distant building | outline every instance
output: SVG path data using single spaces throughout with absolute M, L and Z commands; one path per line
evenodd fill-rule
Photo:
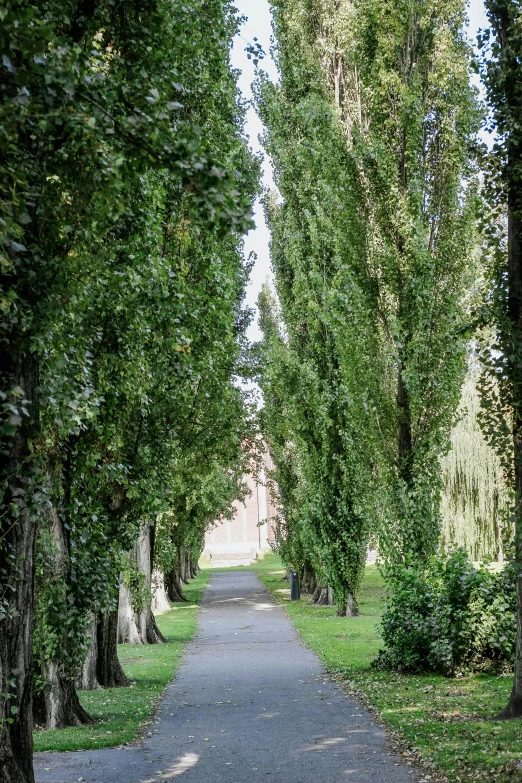
M 275 540 L 274 528 L 276 511 L 271 492 L 266 482 L 265 468 L 271 469 L 272 465 L 268 454 L 265 459 L 265 466 L 261 470 L 257 479 L 251 474 L 245 477 L 250 493 L 246 498 L 245 502 L 234 501 L 235 514 L 231 520 L 223 520 L 217 521 L 213 529 L 207 532 L 205 538 L 204 555 L 207 560 L 251 560 L 256 558 L 258 554 L 269 550 L 271 542 Z

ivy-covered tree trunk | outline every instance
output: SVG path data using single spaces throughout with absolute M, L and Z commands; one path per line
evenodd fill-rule
M 520 177 L 522 173 L 522 136 L 519 132 L 508 145 L 508 169 L 518 172 L 518 176 L 511 180 L 508 195 L 508 284 L 509 288 L 508 311 L 517 361 L 513 363 L 512 372 L 515 404 L 513 411 L 513 448 L 516 504 L 515 511 L 515 559 L 517 571 L 517 633 L 514 680 L 511 695 L 503 716 L 511 718 L 522 718 L 522 403 L 522 217 L 522 190 Z M 508 86 L 508 98 L 515 99 Z M 519 32 L 518 49 L 522 50 Z M 520 112 L 520 95 L 516 106 Z
M 60 611 L 64 613 L 68 612 L 72 575 L 70 545 L 69 537 L 64 528 L 64 521 L 55 507 L 50 512 L 50 550 L 47 555 L 45 580 L 42 589 L 44 593 L 44 602 L 43 613 L 38 616 L 39 622 L 46 620 L 56 639 L 52 654 L 48 655 L 44 638 L 38 649 L 40 657 L 40 673 L 44 682 L 43 701 L 45 712 L 45 729 L 53 729 L 92 723 L 92 719 L 81 705 L 76 692 L 77 671 L 71 670 L 70 660 L 74 657 L 74 646 L 78 641 L 68 633 L 62 616 L 56 616 Z M 45 596 L 45 590 L 48 585 L 52 591 L 58 585 L 57 592 L 51 594 L 57 597 L 56 605 Z M 72 626 L 73 633 L 78 630 L 77 626 Z
M 152 574 L 150 526 L 146 524 L 129 556 L 129 566 L 123 577 L 120 587 L 118 617 L 118 643 L 139 644 L 154 644 L 167 641 L 157 627 L 152 610 Z
M 516 718 L 522 717 L 522 403 L 522 219 L 522 188 L 520 184 L 520 175 L 522 171 L 522 136 L 517 134 L 518 141 L 508 144 L 508 169 L 520 172 L 513 183 L 511 179 L 508 195 L 508 284 L 509 288 L 508 313 L 512 331 L 512 340 L 515 347 L 516 362 L 512 364 L 513 393 L 515 404 L 513 410 L 513 448 L 516 504 L 515 511 L 515 561 L 518 574 L 517 583 L 517 634 L 514 681 L 509 703 L 503 713 L 503 717 Z
M 11 350 L 0 353 L 0 363 L 10 388 L 15 390 L 10 403 L 18 408 L 26 398 L 31 418 L 20 411 L 20 415 L 13 416 L 15 432 L 9 440 L 9 444 L 0 454 L 1 501 L 0 510 L 0 573 L 1 591 L 5 602 L 0 609 L 0 749 L 0 780 L 4 783 L 29 783 L 33 782 L 32 755 L 33 746 L 32 735 L 33 722 L 32 709 L 32 662 L 35 520 L 39 502 L 34 470 L 30 466 L 31 455 L 30 441 L 35 436 L 38 425 L 37 403 L 38 367 L 36 356 L 28 352 L 18 351 L 11 345 Z

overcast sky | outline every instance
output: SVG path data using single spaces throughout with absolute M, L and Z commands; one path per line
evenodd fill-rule
M 232 65 L 241 71 L 239 86 L 244 96 L 249 99 L 252 97 L 251 85 L 255 75 L 255 67 L 244 51 L 247 42 L 253 42 L 254 36 L 258 39 L 267 54 L 260 64 L 273 81 L 277 81 L 277 70 L 269 53 L 271 33 L 271 14 L 268 0 L 236 0 L 235 4 L 241 14 L 247 18 L 241 29 L 240 35 L 236 38 L 232 54 Z M 245 248 L 246 258 L 252 250 L 257 254 L 257 261 L 253 270 L 247 292 L 247 305 L 254 307 L 263 282 L 271 276 L 269 254 L 269 233 L 264 221 L 263 213 L 258 202 L 255 211 L 256 229 L 249 232 L 245 240 Z M 470 23 L 469 28 L 470 37 L 476 41 L 476 31 L 487 24 L 483 0 L 470 0 L 469 9 Z M 251 148 L 255 151 L 262 151 L 258 138 L 262 130 L 262 125 L 254 109 L 250 108 L 247 116 L 246 131 L 250 139 Z M 273 187 L 273 181 L 269 162 L 265 157 L 263 180 L 264 186 Z M 260 332 L 256 321 L 250 326 L 249 335 L 250 340 L 260 340 Z

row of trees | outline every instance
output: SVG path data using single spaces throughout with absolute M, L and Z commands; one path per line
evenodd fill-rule
M 466 377 L 465 424 L 482 443 L 481 467 L 488 472 L 483 508 L 472 513 L 497 513 L 510 506 L 507 488 L 514 488 L 515 562 L 522 573 L 520 432 L 521 249 L 520 127 L 516 118 L 522 106 L 519 73 L 522 37 L 520 4 L 511 0 L 486 0 L 491 27 L 482 38 L 483 74 L 498 142 L 489 154 L 477 137 L 483 115 L 470 79 L 475 62 L 465 34 L 465 3 L 460 0 L 338 3 L 334 0 L 273 0 L 275 51 L 281 77 L 277 86 L 259 77 L 256 99 L 266 127 L 265 145 L 273 163 L 280 196 L 265 199 L 271 231 L 276 296 L 266 287 L 259 300 L 264 341 L 258 345 L 259 381 L 266 399 L 261 424 L 274 459 L 281 508 L 280 543 L 284 560 L 301 569 L 305 586 L 316 589 L 315 600 L 336 602 L 339 614 L 353 614 L 369 539 L 378 539 L 380 552 L 392 561 L 422 560 L 436 551 L 441 538 L 441 515 L 458 512 L 469 489 L 469 506 L 478 495 L 462 452 L 472 444 L 454 429 L 454 454 L 445 457 Z M 517 578 L 519 629 L 514 691 L 506 715 L 522 714 L 522 577 Z M 477 432 L 479 420 L 489 446 Z M 448 490 L 441 510 L 442 485 Z M 477 352 L 482 355 L 477 382 Z
M 228 54 L 239 21 L 228 0 L 173 0 L 36 2 L 11 0 L 1 8 L 1 146 L 1 330 L 0 575 L 0 778 L 7 783 L 32 782 L 32 715 L 50 727 L 89 721 L 74 688 L 127 684 L 116 655 L 116 639 L 147 643 L 161 640 L 150 607 L 150 579 L 162 579 L 169 598 L 182 601 L 182 580 L 193 575 L 206 525 L 228 511 L 242 489 L 244 444 L 252 435 L 248 399 L 233 380 L 241 371 L 248 314 L 241 306 L 250 265 L 243 263 L 241 233 L 251 225 L 251 205 L 258 186 L 258 164 L 247 148 L 242 132 L 243 115 Z

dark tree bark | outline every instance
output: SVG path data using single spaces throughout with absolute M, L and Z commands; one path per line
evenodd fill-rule
M 38 426 L 37 402 L 38 372 L 37 358 L 32 354 L 18 351 L 11 344 L 11 351 L 0 354 L 0 363 L 4 371 L 7 388 L 18 386 L 28 401 L 31 418 L 23 415 L 16 431 L 0 454 L 0 479 L 6 486 L 0 497 L 0 587 L 2 594 L 8 601 L 7 611 L 0 616 L 0 744 L 0 780 L 4 783 L 34 783 L 32 762 L 33 747 L 32 732 L 33 725 L 32 704 L 32 651 L 34 596 L 35 517 L 38 512 L 39 499 L 34 470 L 30 465 L 31 456 L 30 441 L 37 434 Z
M 522 193 L 515 192 L 511 189 L 508 198 L 508 254 L 509 316 L 517 343 L 517 355 L 518 361 L 515 371 L 515 398 L 517 402 L 513 414 L 513 435 L 516 505 L 515 558 L 518 575 L 517 582 L 517 630 L 514 679 L 512 690 L 508 704 L 501 714 L 502 718 L 522 718 L 522 712 L 522 408 L 520 402 L 522 398 L 522 377 L 520 369 L 520 363 L 522 356 L 522 222 L 519 216 L 522 215 Z M 509 165 L 522 167 L 522 144 L 515 150 L 511 150 Z
M 109 688 L 116 687 L 121 687 L 130 685 L 130 681 L 124 673 L 118 658 L 117 649 L 118 617 L 118 610 L 104 613 L 100 616 L 97 626 L 97 646 L 96 677 L 99 684 L 103 687 Z
M 182 584 L 188 584 L 190 577 L 188 570 L 188 552 L 182 548 L 178 550 L 179 574 L 180 580 Z
M 517 583 L 517 630 L 514 679 L 512 690 L 508 704 L 499 717 L 504 718 L 522 718 L 522 712 L 522 408 L 519 401 L 513 412 L 513 437 L 516 504 L 515 559 L 518 574 Z M 519 217 L 522 213 L 522 194 L 510 191 L 508 198 L 508 279 L 509 291 L 508 310 L 514 336 L 517 342 L 517 353 L 518 363 L 513 372 L 516 401 L 522 400 L 522 374 L 520 368 L 520 360 L 522 356 L 522 222 Z M 522 166 L 522 143 L 517 149 L 511 151 L 510 165 Z
M 173 569 L 173 570 L 165 574 L 165 583 L 168 599 L 172 602 L 187 602 L 186 596 L 184 596 L 180 578 L 177 570 Z

